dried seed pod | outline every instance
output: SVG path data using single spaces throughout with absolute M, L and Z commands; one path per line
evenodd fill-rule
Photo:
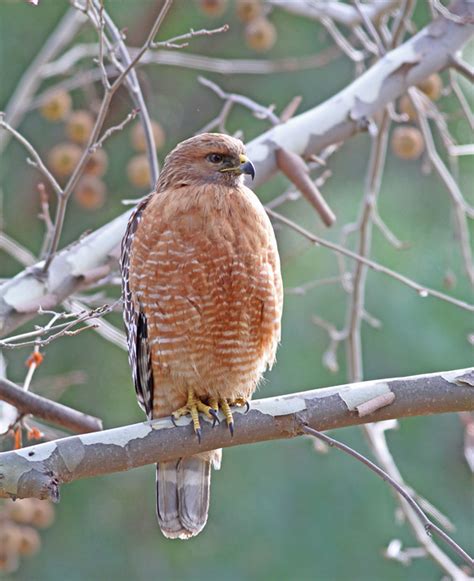
M 263 12 L 262 5 L 260 0 L 237 0 L 236 11 L 238 18 L 243 22 L 247 23 L 261 16 Z
M 142 124 L 139 122 L 133 126 L 131 134 L 131 141 L 133 146 L 136 151 L 141 152 L 145 152 L 147 148 L 146 146 L 145 133 Z M 154 138 L 156 149 L 160 149 L 164 146 L 166 137 L 164 130 L 160 124 L 156 121 L 151 121 L 151 125 L 152 131 Z
M 74 191 L 73 195 L 76 203 L 86 210 L 96 210 L 102 207 L 106 200 L 106 187 L 104 182 L 99 178 L 93 175 L 83 175 L 79 181 Z
M 70 113 L 72 106 L 72 100 L 70 94 L 63 90 L 58 90 L 49 97 L 40 108 L 40 112 L 43 117 L 49 121 L 56 122 L 65 119 Z
M 66 129 L 66 133 L 69 139 L 74 142 L 80 144 L 86 144 L 94 126 L 94 119 L 91 113 L 85 110 L 77 110 L 72 113 L 67 120 Z
M 52 148 L 48 154 L 48 162 L 51 169 L 58 177 L 66 177 L 70 176 L 81 158 L 82 152 L 81 148 L 75 144 L 65 142 L 58 144 Z
M 424 150 L 424 142 L 422 134 L 417 128 L 408 126 L 402 126 L 396 128 L 392 134 L 391 145 L 392 150 L 399 158 L 407 160 L 414 160 L 420 157 Z
M 132 157 L 127 166 L 127 173 L 130 183 L 136 187 L 141 188 L 146 188 L 150 186 L 150 182 L 151 176 L 149 164 L 147 157 L 143 154 Z
M 35 508 L 35 499 L 25 498 L 27 499 L 19 499 L 5 503 L 5 511 L 8 518 L 17 523 L 24 524 L 30 524 L 33 519 Z
M 270 50 L 274 45 L 277 39 L 277 32 L 275 27 L 269 20 L 264 17 L 260 17 L 248 23 L 245 29 L 245 40 L 248 47 L 256 51 L 263 52 Z
M 441 77 L 436 73 L 434 73 L 426 78 L 420 83 L 416 86 L 424 93 L 433 101 L 435 101 L 439 99 L 441 95 L 443 86 Z
M 106 172 L 108 165 L 108 156 L 104 149 L 98 147 L 94 152 L 89 158 L 86 164 L 85 173 L 91 175 L 98 177 L 102 177 Z

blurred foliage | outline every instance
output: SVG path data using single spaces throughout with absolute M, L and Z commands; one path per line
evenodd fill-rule
M 186 543 L 168 541 L 161 536 L 154 515 L 154 467 L 64 485 L 54 527 L 42 534 L 42 552 L 24 563 L 15 578 L 28 580 L 141 579 L 282 579 L 361 580 L 436 579 L 442 575 L 432 562 L 420 559 L 407 568 L 384 559 L 381 551 L 395 536 L 411 547 L 417 543 L 406 527 L 395 523 L 392 491 L 365 468 L 337 451 L 316 455 L 309 440 L 303 438 L 225 450 L 222 471 L 214 474 L 210 518 L 202 535 Z M 465 338 L 473 325 L 466 312 L 434 299 L 422 297 L 391 279 L 369 271 L 366 308 L 383 323 L 382 329 L 362 328 L 366 379 L 398 376 L 468 366 L 472 361 L 472 349 Z M 472 300 L 453 233 L 449 196 L 435 176 L 422 171 L 422 162 L 399 160 L 392 155 L 388 158 L 380 200 L 380 213 L 393 231 L 411 247 L 397 252 L 375 230 L 373 258 L 427 285 L 442 289 L 447 270 L 453 272 L 456 286 L 448 291 L 461 298 Z M 456 415 L 401 420 L 399 430 L 388 435 L 390 446 L 407 481 L 456 523 L 455 539 L 472 551 L 472 481 L 462 455 L 462 428 Z M 332 374 L 322 367 L 321 358 L 327 344 L 326 333 L 311 323 L 313 313 L 343 327 L 347 296 L 338 286 L 320 286 L 301 296 L 287 295 L 278 361 L 258 395 L 268 396 L 345 382 L 344 348 L 339 349 L 340 372 Z M 125 353 L 90 332 L 49 345 L 36 380 L 78 369 L 86 371 L 88 382 L 68 390 L 61 401 L 104 418 L 105 427 L 140 421 Z M 177 0 L 158 37 L 164 39 L 194 29 L 231 23 L 228 34 L 194 39 L 184 52 L 231 58 L 274 58 L 314 54 L 332 45 L 320 24 L 277 11 L 270 15 L 279 36 L 273 50 L 263 55 L 246 48 L 243 25 L 236 19 L 233 1 L 223 15 L 213 20 L 200 12 L 196 1 Z M 160 123 L 168 136 L 160 160 L 175 144 L 201 128 L 216 114 L 222 104 L 214 94 L 197 83 L 198 71 L 162 66 L 139 67 L 139 76 L 152 117 Z M 66 10 L 66 1 L 41 0 L 38 9 L 22 1 L 3 1 L 0 5 L 0 109 L 4 108 L 24 71 Z M 342 56 L 324 68 L 260 76 L 204 74 L 227 90 L 242 93 L 279 111 L 297 94 L 303 97 L 300 113 L 327 99 L 351 81 L 355 73 L 347 59 Z M 362 134 L 346 143 L 328 163 L 333 175 L 323 190 L 338 217 L 337 226 L 328 233 L 304 201 L 291 202 L 283 209 L 287 215 L 318 234 L 337 241 L 342 225 L 357 218 L 368 156 L 369 138 Z M 3 222 L 5 231 L 36 253 L 42 244 L 43 228 L 39 218 L 38 174 L 25 163 L 25 152 L 12 141 L 0 165 Z M 62 240 L 63 246 L 122 212 L 121 199 L 143 195 L 128 182 L 126 167 L 134 153 L 130 144 L 131 125 L 108 141 L 107 199 L 103 207 L 92 213 L 71 201 Z M 328 250 L 314 247 L 294 233 L 277 228 L 286 288 L 337 274 L 335 258 Z M 128 43 L 137 46 L 144 40 L 160 2 L 114 0 L 105 3 L 119 27 L 127 29 Z M 26 115 L 20 128 L 45 158 L 54 144 L 65 139 L 64 123 L 51 124 L 33 110 Z M 247 141 L 261 133 L 267 125 L 236 106 L 227 126 L 231 132 L 241 128 Z M 450 114 L 450 129 L 462 143 L 470 134 L 452 96 L 445 96 L 441 107 Z M 72 92 L 74 109 L 95 109 L 100 97 L 100 85 Z M 132 109 L 127 93 L 121 89 L 114 101 L 106 125 L 120 122 Z M 8 352 L 9 378 L 22 383 L 28 350 Z M 460 160 L 461 187 L 472 200 L 473 167 L 468 158 Z M 279 175 L 257 191 L 263 201 L 271 199 L 288 185 Z M 369 452 L 359 429 L 343 429 L 336 435 L 364 452 Z M 10 258 L 2 254 L 0 277 L 15 275 L 20 267 Z M 415 17 L 417 28 L 428 19 L 427 2 L 419 0 Z M 76 42 L 95 41 L 94 32 L 85 26 Z M 94 66 L 90 58 L 78 64 L 77 73 Z

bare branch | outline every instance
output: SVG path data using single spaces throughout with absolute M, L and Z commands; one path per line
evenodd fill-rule
M 19 497 L 58 498 L 60 484 L 83 478 L 125 470 L 148 464 L 214 449 L 302 435 L 305 425 L 316 426 L 320 431 L 392 418 L 474 409 L 474 391 L 462 378 L 474 372 L 470 369 L 393 379 L 372 381 L 322 389 L 254 401 L 248 413 L 238 408 L 234 412 L 236 419 L 236 429 L 233 438 L 222 424 L 214 429 L 211 423 L 203 419 L 203 435 L 201 443 L 193 436 L 189 418 L 180 418 L 175 429 L 171 420 L 166 418 L 77 437 L 73 437 L 0 454 L 0 496 Z M 374 413 L 361 417 L 357 410 L 358 406 L 381 395 L 391 393 L 395 396 L 392 403 L 379 408 Z
M 453 55 L 451 58 L 450 65 L 459 73 L 472 83 L 474 80 L 474 67 L 470 66 L 467 62 L 463 60 L 457 55 Z
M 34 158 L 29 163 L 38 169 L 48 181 L 58 196 L 64 195 L 62 189 L 52 174 L 48 169 L 31 143 L 4 120 L 4 114 L 0 111 L 0 127 L 11 134 L 30 154 Z
M 32 414 L 42 419 L 53 423 L 78 433 L 95 432 L 102 429 L 102 421 L 99 419 L 63 405 L 24 390 L 5 378 L 0 378 L 0 399 L 14 406 L 17 410 L 23 414 Z
M 474 312 L 474 305 L 460 300 L 430 288 L 423 286 L 399 273 L 349 250 L 344 247 L 319 237 L 308 231 L 289 219 L 267 208 L 267 213 L 272 217 L 293 229 L 315 244 L 328 248 L 338 253 L 358 261 L 359 262 L 378 272 L 388 275 L 416 291 L 420 297 L 424 298 L 432 296 L 469 311 Z
M 187 47 L 190 43 L 182 43 L 182 41 L 191 39 L 196 37 L 207 36 L 212 36 L 221 33 L 228 32 L 229 28 L 229 25 L 225 24 L 218 28 L 209 30 L 205 29 L 196 30 L 191 29 L 189 33 L 182 34 L 169 39 L 165 41 L 153 42 L 150 44 L 150 48 L 154 49 L 159 48 L 182 48 Z M 179 42 L 180 44 L 176 44 Z
M 417 114 L 417 120 L 424 138 L 426 148 L 429 158 L 439 177 L 446 187 L 452 199 L 457 231 L 466 273 L 471 285 L 474 286 L 474 266 L 467 217 L 474 218 L 474 209 L 469 206 L 464 199 L 461 191 L 456 181 L 442 160 L 437 151 L 427 118 L 423 110 L 421 98 L 417 89 L 411 88 L 409 91 L 409 95 Z
M 320 439 L 330 446 L 336 447 L 354 457 L 365 465 L 382 479 L 387 482 L 399 493 L 415 512 L 422 523 L 428 536 L 434 533 L 453 549 L 470 567 L 474 566 L 474 561 L 458 544 L 433 522 L 431 522 L 421 508 L 407 490 L 380 468 L 364 456 L 348 446 L 308 426 L 303 427 L 304 432 L 317 438 Z

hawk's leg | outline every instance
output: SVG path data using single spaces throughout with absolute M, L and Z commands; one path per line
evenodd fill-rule
M 214 408 L 203 403 L 200 399 L 196 397 L 193 388 L 188 388 L 188 397 L 186 405 L 180 408 L 172 413 L 172 419 L 178 419 L 183 416 L 190 415 L 193 423 L 194 430 L 200 443 L 202 432 L 199 417 L 199 412 L 203 413 L 207 417 L 215 421 L 219 421 L 217 417 L 217 412 Z
M 238 397 L 234 399 L 219 399 L 211 398 L 209 402 L 211 405 L 212 409 L 216 411 L 220 408 L 225 417 L 229 431 L 232 437 L 234 434 L 234 417 L 230 408 L 233 406 L 238 406 L 240 407 L 247 406 L 247 412 L 250 406 L 248 401 L 242 397 Z

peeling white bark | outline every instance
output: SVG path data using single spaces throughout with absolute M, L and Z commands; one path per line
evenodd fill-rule
M 235 409 L 235 435 L 231 438 L 224 421 L 213 429 L 209 422 L 203 421 L 202 443 L 198 442 L 188 418 L 180 418 L 176 428 L 168 418 L 63 439 L 0 454 L 0 497 L 30 497 L 58 499 L 60 484 L 83 478 L 125 470 L 144 465 L 221 448 L 269 440 L 295 437 L 303 434 L 302 426 L 306 424 L 320 430 L 324 430 L 401 417 L 470 410 L 474 410 L 474 368 L 400 378 L 371 381 L 303 392 L 254 401 L 248 414 L 241 408 Z M 375 411 L 367 413 L 376 400 Z

